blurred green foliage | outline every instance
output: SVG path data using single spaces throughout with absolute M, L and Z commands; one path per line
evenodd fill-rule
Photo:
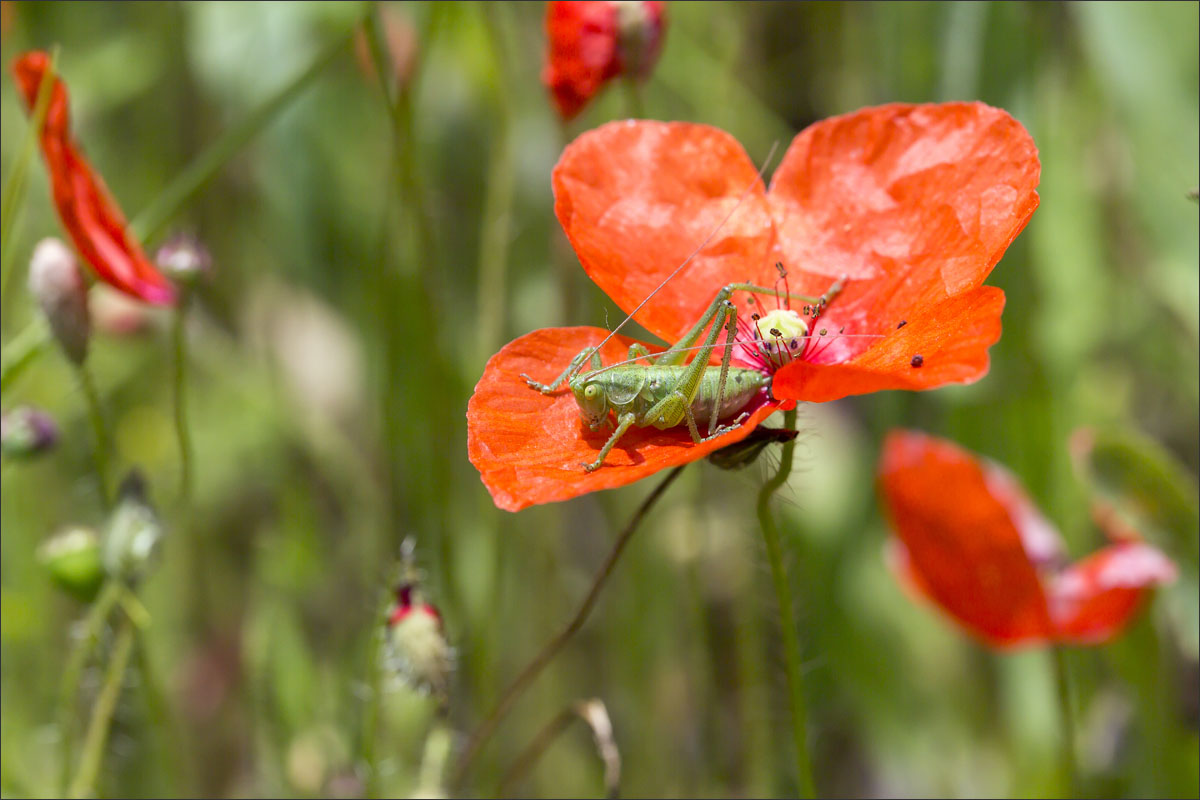
M 390 112 L 366 54 L 347 51 L 233 159 L 172 225 L 196 233 L 211 250 L 216 273 L 199 288 L 188 326 L 197 490 L 187 505 L 176 496 L 179 463 L 172 432 L 166 321 L 151 312 L 141 335 L 98 335 L 90 359 L 115 431 L 120 466 L 141 466 L 167 527 L 161 562 L 139 591 L 151 619 L 117 711 L 100 787 L 103 795 L 361 795 L 375 627 L 401 540 L 410 535 L 458 656 L 447 722 L 468 731 L 584 593 L 612 537 L 650 487 L 636 486 L 511 515 L 496 510 L 466 457 L 464 406 L 488 356 L 521 332 L 562 324 L 615 324 L 621 313 L 582 275 L 553 217 L 549 173 L 564 143 L 579 132 L 625 113 L 622 94 L 611 90 L 562 130 L 539 83 L 542 4 L 387 4 L 381 19 L 415 41 L 416 53 Z M 1200 467 L 1200 292 L 1197 207 L 1185 194 L 1198 184 L 1198 6 L 1194 3 L 678 3 L 671 3 L 664 53 L 643 97 L 649 117 L 709 122 L 733 133 L 756 162 L 811 121 L 879 102 L 978 99 L 1009 110 L 1029 128 L 1042 153 L 1041 207 L 989 280 L 1006 291 L 1005 329 L 983 382 L 922 394 L 886 393 L 802 409 L 797 471 L 785 489 L 785 541 L 794 565 L 818 785 L 832 795 L 1034 795 L 1055 793 L 1058 726 L 1048 653 L 991 654 L 902 593 L 885 567 L 873 472 L 881 436 L 894 425 L 927 429 L 1010 466 L 1080 556 L 1103 539 L 1090 520 L 1091 486 L 1073 471 L 1067 440 L 1083 425 L 1115 441 L 1152 441 L 1095 465 L 1106 492 L 1136 496 L 1155 518 L 1144 533 L 1178 560 L 1181 574 L 1122 641 L 1071 653 L 1085 794 L 1121 796 L 1197 796 L 1197 472 Z M 593 695 L 607 703 L 623 758 L 626 795 L 731 796 L 791 793 L 781 657 L 752 502 L 764 466 L 736 473 L 689 467 L 631 545 L 591 622 L 515 710 L 472 773 L 473 792 L 489 793 L 530 738 L 564 706 Z M 58 44 L 78 138 L 131 219 L 207 146 L 303 69 L 362 14 L 358 3 L 5 3 L 4 64 L 24 49 Z M 8 796 L 57 792 L 59 683 L 81 605 L 58 590 L 36 560 L 39 545 L 66 525 L 102 526 L 82 394 L 64 359 L 48 352 L 4 393 L 4 405 L 38 403 L 61 422 L 64 442 L 49 458 L 3 465 L 0 789 Z M 381 793 L 412 793 L 437 709 L 433 700 L 399 688 L 385 694 L 377 727 Z M 603 771 L 582 725 L 554 744 L 518 791 L 547 795 L 599 794 Z M 41 163 L 35 164 L 18 230 L 16 292 L 2 319 L 6 344 L 34 314 L 22 280 L 34 242 L 59 232 Z M 10 175 L 27 122 L 7 77 L 2 88 L 3 176 Z M 77 716 L 84 717 L 102 676 L 99 665 L 86 672 Z

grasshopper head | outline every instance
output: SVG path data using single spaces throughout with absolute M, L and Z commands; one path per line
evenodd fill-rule
M 593 431 L 597 430 L 607 421 L 609 406 L 606 393 L 599 381 L 590 380 L 584 375 L 571 378 L 570 386 L 580 410 L 581 417 Z

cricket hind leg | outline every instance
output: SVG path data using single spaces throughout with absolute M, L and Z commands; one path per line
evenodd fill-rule
M 549 384 L 540 383 L 524 373 L 519 374 L 530 387 L 544 394 L 550 394 L 557 391 L 582 365 L 590 357 L 592 370 L 597 370 L 601 368 L 602 364 L 598 350 L 588 347 L 574 357 L 563 372 L 554 381 Z

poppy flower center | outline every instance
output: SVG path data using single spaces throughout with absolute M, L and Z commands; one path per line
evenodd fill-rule
M 755 342 L 758 351 L 771 366 L 772 370 L 776 370 L 798 358 L 804 351 L 808 326 L 800 314 L 789 308 L 778 308 L 762 316 L 756 316 L 752 324 Z

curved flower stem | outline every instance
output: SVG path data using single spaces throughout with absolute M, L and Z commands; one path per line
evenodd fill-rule
M 177 306 L 174 311 L 172 329 L 173 371 L 173 399 L 174 423 L 178 446 L 181 466 L 179 490 L 184 503 L 190 500 L 193 480 L 193 457 L 191 439 L 187 423 L 187 408 L 186 404 L 187 378 L 186 310 L 189 304 L 190 292 L 188 288 L 181 288 Z
M 110 439 L 98 392 L 90 372 L 85 364 L 80 364 L 77 369 L 79 380 L 87 401 L 89 418 L 95 440 L 93 455 L 95 468 L 97 475 L 100 495 L 103 506 L 107 509 L 111 504 L 107 480 Z
M 134 623 L 127 617 L 122 624 L 113 648 L 104 683 L 93 707 L 85 739 L 79 770 L 71 784 L 68 795 L 75 798 L 88 796 L 94 791 L 95 781 L 102 763 L 109 731 L 134 643 Z
M 758 499 L 757 512 L 765 543 L 778 605 L 789 695 L 799 792 L 799 796 L 808 798 L 816 796 L 807 745 L 806 710 L 801 677 L 801 660 L 799 643 L 793 615 L 793 599 L 784 565 L 780 535 L 770 512 L 769 503 L 772 496 L 786 481 L 790 473 L 793 459 L 794 441 L 789 441 L 783 445 L 779 471 L 764 484 Z M 794 429 L 796 415 L 795 408 L 785 412 L 784 428 Z
M 605 768 L 605 798 L 615 798 L 619 796 L 620 780 L 620 755 L 613 737 L 607 710 L 600 699 L 593 699 L 573 703 L 558 713 L 529 743 L 502 778 L 497 794 L 501 797 L 514 797 L 513 790 L 537 762 L 557 737 L 563 733 L 574 719 L 578 718 L 591 729 L 597 753 Z M 595 717 L 599 711 L 599 720 Z
M 61 786 L 64 794 L 68 788 L 74 735 L 74 704 L 85 667 L 107 618 L 121 597 L 122 587 L 118 581 L 110 579 L 104 583 L 92 604 L 83 622 L 83 634 L 71 649 L 63 675 L 59 700 L 59 716 L 61 751 Z
M 1056 644 L 1052 649 L 1057 694 L 1061 720 L 1060 751 L 1060 767 L 1065 785 L 1064 796 L 1077 796 L 1078 776 L 1075 760 L 1075 730 L 1068 671 L 1066 660 L 1065 647 Z
M 575 634 L 582 628 L 623 551 L 642 520 L 668 487 L 681 473 L 683 465 L 673 469 L 644 500 L 617 538 L 612 549 L 594 578 L 590 590 L 568 625 L 545 645 L 504 691 L 494 709 L 470 735 L 447 787 L 452 794 L 457 791 L 476 756 L 516 701 Z

